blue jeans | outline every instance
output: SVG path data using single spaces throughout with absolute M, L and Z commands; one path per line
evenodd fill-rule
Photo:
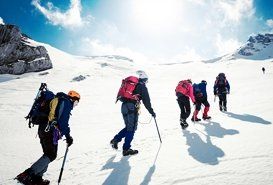
M 132 140 L 133 140 L 134 134 L 137 128 L 138 116 L 137 110 L 134 103 L 124 102 L 126 103 L 122 103 L 121 109 L 121 113 L 122 113 L 125 125 L 125 128 L 124 128 L 114 137 L 115 141 L 119 142 L 123 139 L 121 138 L 125 138 L 125 141 L 123 145 L 123 150 L 127 150 L 130 149 Z

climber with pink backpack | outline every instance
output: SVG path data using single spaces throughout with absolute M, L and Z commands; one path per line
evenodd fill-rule
M 189 78 L 188 80 L 183 80 L 179 82 L 175 90 L 177 98 L 177 101 L 181 111 L 180 116 L 180 124 L 183 130 L 184 129 L 188 127 L 188 122 L 187 124 L 186 119 L 190 116 L 191 110 L 191 108 L 189 98 L 191 99 L 194 104 L 195 104 L 195 98 L 193 92 L 192 82 Z
M 123 156 L 138 154 L 138 150 L 131 149 L 131 143 L 133 139 L 135 132 L 137 128 L 138 118 L 138 110 L 140 105 L 140 101 L 142 101 L 145 107 L 151 115 L 152 115 L 155 119 L 156 115 L 151 105 L 149 94 L 146 85 L 147 81 L 148 83 L 148 78 L 147 74 L 143 71 L 137 71 L 139 78 L 134 76 L 130 76 L 122 80 L 122 83 L 118 93 L 116 102 L 120 100 L 122 103 L 121 108 L 121 112 L 124 120 L 125 126 L 110 142 L 113 149 L 118 149 L 118 144 L 124 137 L 125 139 L 123 146 Z

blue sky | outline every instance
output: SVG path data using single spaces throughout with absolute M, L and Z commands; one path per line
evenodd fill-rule
M 0 20 L 6 24 L 14 24 L 19 26 L 23 32 L 36 41 L 47 43 L 57 48 L 76 55 L 109 55 L 113 54 L 122 55 L 137 60 L 146 60 L 177 61 L 201 59 L 210 59 L 233 51 L 246 42 L 250 34 L 272 32 L 273 28 L 273 0 L 267 0 L 157 0 L 50 0 L 0 0 Z

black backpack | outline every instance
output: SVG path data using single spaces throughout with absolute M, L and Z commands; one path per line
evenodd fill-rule
M 216 78 L 216 83 L 215 81 L 216 86 L 220 87 L 224 87 L 228 84 L 227 83 L 226 77 L 224 73 L 220 73 Z
M 45 83 L 41 83 L 41 85 L 38 92 L 30 111 L 29 110 L 29 114 L 25 117 L 27 121 L 28 119 L 29 121 L 29 128 L 31 128 L 31 124 L 35 125 L 39 125 L 41 122 L 41 120 L 47 120 L 50 110 L 50 106 L 49 106 L 52 99 L 54 99 L 55 95 L 53 92 L 47 89 L 47 85 Z

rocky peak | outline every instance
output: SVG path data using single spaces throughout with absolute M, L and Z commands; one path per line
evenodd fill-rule
M 23 34 L 17 26 L 13 25 L 0 25 L 0 74 L 22 74 L 28 72 L 32 72 L 41 71 L 52 68 L 52 63 L 49 56 L 47 51 L 44 46 L 39 46 L 31 44 L 31 40 Z
M 265 33 L 267 34 L 258 34 L 254 36 L 250 36 L 246 44 L 239 48 L 237 52 L 235 53 L 240 57 L 247 58 L 251 57 L 254 59 L 265 59 L 272 58 L 273 56 L 273 34 Z

